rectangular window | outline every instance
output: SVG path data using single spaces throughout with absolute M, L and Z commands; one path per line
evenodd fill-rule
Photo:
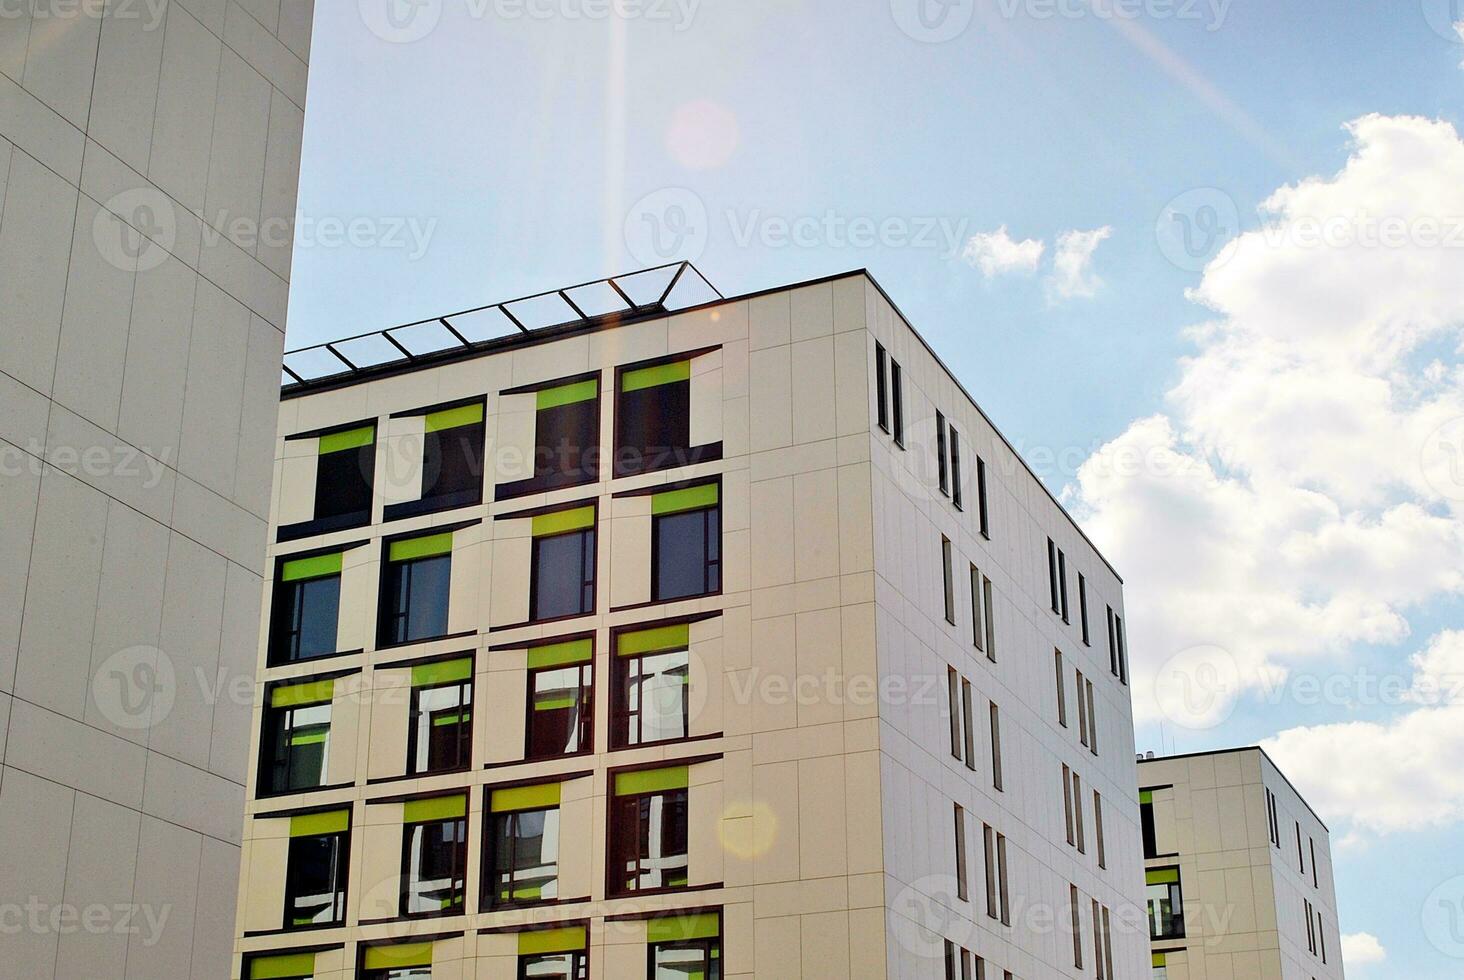
M 963 947 L 960 951 L 960 976 L 961 980 L 973 980 L 972 953 Z
M 1114 616 L 1119 666 L 1119 677 L 1122 684 L 1128 685 L 1128 664 L 1126 652 L 1126 638 L 1122 618 L 1116 615 Z
M 325 680 L 312 682 L 272 686 L 269 693 L 269 705 L 265 712 L 263 744 L 269 754 L 262 753 L 260 781 L 265 793 L 274 794 L 298 792 L 323 787 L 328 769 L 331 713 L 334 681 Z
M 1317 921 L 1316 925 L 1319 950 L 1322 961 L 1325 965 L 1327 961 L 1325 939 L 1325 930 L 1324 923 L 1321 911 L 1317 909 L 1316 914 Z
M 956 622 L 956 617 L 953 576 L 953 566 L 952 545 L 949 539 L 942 536 L 942 543 L 944 603 L 945 620 L 953 626 Z
M 390 541 L 387 546 L 379 624 L 378 646 L 387 647 L 444 636 L 448 630 L 448 614 L 451 573 L 452 532 Z
M 1081 777 L 1075 770 L 1072 774 L 1074 813 L 1076 832 L 1076 848 L 1079 854 L 1086 854 L 1085 825 L 1083 813 L 1083 795 Z
M 1064 798 L 1066 834 L 1066 841 L 1068 845 L 1074 845 L 1076 840 L 1073 817 L 1071 772 L 1069 765 L 1063 764 L 1062 769 L 1063 792 Z
M 1113 676 L 1118 678 L 1119 674 L 1118 654 L 1115 624 L 1115 617 L 1112 607 L 1108 606 L 1106 611 L 1109 655 L 1110 655 L 1110 669 Z
M 1003 791 L 999 708 L 994 702 L 989 702 L 993 786 L 998 791 Z
M 591 750 L 593 725 L 593 644 L 589 638 L 539 645 L 528 651 L 528 693 L 525 758 L 532 761 L 577 754 Z
M 1091 915 L 1092 919 L 1095 969 L 1097 980 L 1105 980 L 1104 961 L 1104 947 L 1100 906 L 1096 900 L 1091 900 Z
M 532 518 L 532 535 L 530 585 L 530 618 L 536 622 L 591 614 L 595 607 L 596 577 L 596 509 L 593 504 L 538 515 Z
M 408 775 L 419 775 L 464 770 L 471 764 L 473 664 L 471 657 L 413 666 L 408 743 Z
M 614 778 L 614 795 L 610 803 L 609 857 L 610 893 L 616 895 L 687 887 L 688 882 L 688 796 L 689 774 L 686 766 L 663 769 L 617 773 Z
M 1008 878 L 1007 839 L 1003 834 L 997 834 L 996 844 L 999 886 L 999 897 L 1001 909 L 1001 916 L 1000 920 L 1004 926 L 1011 926 Z
M 721 442 L 693 447 L 690 443 L 692 361 L 688 358 L 671 362 L 619 370 L 619 395 L 616 410 L 616 442 L 613 475 L 619 477 L 689 465 L 696 462 L 721 458 Z
M 1154 808 L 1153 790 L 1142 789 L 1139 795 L 1141 823 L 1141 833 L 1144 858 L 1149 859 L 1159 857 L 1157 845 L 1157 833 Z
M 893 436 L 894 441 L 901 449 L 905 449 L 904 432 L 904 413 L 902 369 L 898 362 L 890 359 L 891 377 L 892 413 Z
M 1057 567 L 1057 550 L 1053 539 L 1047 538 L 1047 549 L 1050 593 L 1050 605 L 1053 612 L 1060 612 L 1059 590 Z
M 466 890 L 467 838 L 466 797 L 459 795 L 406 802 L 404 808 L 401 916 L 429 916 L 463 913 Z
M 984 629 L 983 598 L 980 573 L 976 565 L 969 565 L 969 590 L 972 613 L 972 638 L 973 646 L 978 650 L 982 650 L 984 646 Z
M 971 684 L 968 680 L 962 679 L 962 708 L 965 732 L 965 759 L 967 768 L 972 771 L 976 771 L 975 750 L 975 737 L 973 719 L 973 689 Z
M 660 602 L 718 593 L 722 586 L 720 563 L 721 528 L 719 484 L 713 483 L 655 494 L 652 498 L 652 536 L 653 600 Z
M 1084 678 L 1081 670 L 1075 670 L 1076 690 L 1079 720 L 1080 743 L 1085 747 L 1089 745 L 1088 724 L 1088 714 L 1084 691 Z
M 383 518 L 388 521 L 451 509 L 481 504 L 485 465 L 485 405 L 482 400 L 438 409 L 425 413 L 422 449 L 421 493 L 418 499 L 386 505 Z
M 1081 638 L 1085 646 L 1091 646 L 1089 623 L 1086 577 L 1079 572 L 1078 580 L 1080 607 Z
M 1166 953 L 1152 953 L 1152 980 L 1168 980 Z
M 290 841 L 287 854 L 284 921 L 286 929 L 344 924 L 349 858 L 350 810 L 342 810 L 296 815 L 290 819 Z
M 271 610 L 269 661 L 271 665 L 312 659 L 336 654 L 343 554 L 336 552 L 299 558 L 283 558 L 277 563 Z
M 1058 554 L 1058 566 L 1060 609 L 1060 613 L 1064 623 L 1070 623 L 1067 584 L 1067 574 L 1065 554 L 1060 548 Z
M 713 912 L 696 914 L 676 914 L 668 917 L 651 919 L 647 922 L 648 980 L 722 980 L 722 966 L 720 937 L 721 927 L 719 913 Z
M 984 861 L 987 893 L 986 910 L 988 918 L 997 919 L 999 915 L 998 902 L 998 888 L 995 846 L 995 834 L 992 826 L 983 824 Z
M 1304 899 L 1303 903 L 1304 907 L 1304 917 L 1306 921 L 1308 946 L 1308 951 L 1315 956 L 1316 950 L 1315 923 L 1312 917 L 1312 908 L 1309 901 Z
M 937 444 L 936 451 L 938 467 L 938 484 L 940 492 L 945 495 L 949 495 L 949 475 L 947 458 L 947 429 L 945 417 L 937 410 L 936 415 L 936 438 Z
M 953 808 L 955 837 L 955 869 L 957 880 L 957 890 L 958 898 L 962 901 L 968 901 L 967 856 L 965 822 L 965 811 L 959 804 L 955 804 Z
M 1182 896 L 1179 868 L 1150 869 L 1146 873 L 1146 894 L 1151 940 L 1184 938 L 1185 934 Z
M 495 493 L 498 500 L 593 482 L 599 478 L 600 406 L 599 380 L 596 376 L 558 383 L 533 391 L 536 400 L 535 423 L 535 451 L 533 475 L 527 479 L 500 485 Z
M 946 980 L 957 980 L 957 967 L 958 959 L 956 946 L 949 940 L 944 940 L 944 954 L 943 958 L 944 966 L 944 971 Z
M 1301 874 L 1305 875 L 1305 857 L 1302 849 L 1302 845 L 1299 821 L 1295 823 L 1296 842 L 1298 857 L 1298 869 Z
M 988 658 L 991 662 L 995 663 L 997 659 L 994 616 L 994 601 L 993 586 L 990 579 L 983 577 L 984 617 L 985 638 L 986 642 L 985 651 Z
M 1078 890 L 1075 885 L 1070 884 L 1070 927 L 1072 939 L 1074 967 L 1078 969 L 1083 969 L 1080 918 L 1080 903 Z
M 989 540 L 990 536 L 986 468 L 984 460 L 978 456 L 976 468 L 977 478 L 979 521 L 979 526 L 982 537 Z
M 583 925 L 537 929 L 521 932 L 518 936 L 518 963 L 517 980 L 588 980 L 587 959 L 587 930 Z
M 312 520 L 279 528 L 278 540 L 287 541 L 371 524 L 376 443 L 376 425 L 369 422 L 319 434 Z
M 960 677 L 954 667 L 948 667 L 948 705 L 950 736 L 950 749 L 952 757 L 958 760 L 962 759 L 963 740 L 961 730 L 961 713 L 959 705 Z
M 620 632 L 615 636 L 616 656 L 614 661 L 612 747 L 619 748 L 685 739 L 689 736 L 690 626 L 685 623 Z
M 1092 755 L 1097 756 L 1099 752 L 1098 743 L 1098 722 L 1097 718 L 1094 687 L 1090 678 L 1085 680 L 1089 737 L 1089 747 Z
M 1109 907 L 1104 906 L 1102 910 L 1103 934 L 1104 966 L 1107 980 L 1115 980 L 1113 961 L 1113 949 L 1111 939 L 1111 919 Z
M 362 980 L 430 980 L 432 973 L 433 942 L 429 941 L 417 943 L 398 943 L 365 948 L 362 953 Z
M 1311 871 L 1314 888 L 1319 888 L 1318 872 L 1317 865 L 1314 838 L 1308 837 L 1311 865 Z
M 1269 823 L 1270 842 L 1279 849 L 1280 843 L 1279 823 L 1277 814 L 1276 797 L 1267 787 L 1265 791 L 1266 805 Z
M 1101 794 L 1095 789 L 1093 795 L 1093 804 L 1095 820 L 1095 832 L 1097 847 L 1097 859 L 1099 868 L 1106 869 L 1106 853 Z
M 490 813 L 485 823 L 485 860 L 482 911 L 554 901 L 567 897 L 560 894 L 558 878 L 558 860 L 561 823 L 560 818 L 561 784 L 553 783 L 488 790 Z
M 963 509 L 963 494 L 960 461 L 960 443 L 958 431 L 953 426 L 948 429 L 951 472 L 951 489 L 952 503 L 958 510 Z
M 1060 726 L 1064 728 L 1068 727 L 1066 698 L 1065 693 L 1064 660 L 1060 650 L 1055 650 L 1054 654 L 1055 664 L 1057 707 L 1057 715 Z
M 876 362 L 876 381 L 877 421 L 878 427 L 887 433 L 890 431 L 888 406 L 887 354 L 885 348 L 877 342 L 875 346 Z

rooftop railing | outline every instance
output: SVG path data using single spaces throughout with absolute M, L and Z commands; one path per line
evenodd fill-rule
M 282 384 L 283 391 L 329 382 L 348 380 L 389 369 L 447 359 L 467 352 L 490 347 L 512 337 L 606 321 L 666 314 L 725 297 L 690 262 L 682 261 L 430 318 L 291 351 L 284 353 Z

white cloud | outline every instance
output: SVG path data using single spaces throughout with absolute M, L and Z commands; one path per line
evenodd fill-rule
M 1357 933 L 1341 936 L 1341 942 L 1344 964 L 1352 966 L 1384 962 L 1386 958 L 1386 951 L 1377 938 L 1369 933 Z
M 1195 647 L 1221 647 L 1235 669 L 1224 699 L 1260 689 L 1298 666 L 1316 672 L 1357 644 L 1399 645 L 1410 637 L 1409 617 L 1425 604 L 1464 591 L 1464 332 L 1464 143 L 1450 124 L 1418 118 L 1371 116 L 1350 123 L 1351 155 L 1340 172 L 1281 188 L 1265 203 L 1266 226 L 1235 239 L 1209 267 L 1191 297 L 1215 313 L 1213 320 L 1188 331 L 1197 351 L 1183 360 L 1162 414 L 1139 420 L 1083 464 L 1067 494 L 1085 526 L 1125 576 L 1137 714 L 1142 721 L 1164 717 L 1153 691 L 1158 666 Z M 1434 742 L 1413 752 L 1442 762 L 1464 743 L 1421 710 L 1398 724 Z M 1337 726 L 1335 734 L 1359 752 L 1390 728 Z M 1317 770 L 1347 779 L 1332 763 Z M 1408 757 L 1406 739 L 1397 745 L 1400 762 Z M 1454 808 L 1434 815 L 1454 820 Z
M 995 231 L 979 233 L 971 237 L 964 247 L 962 258 L 974 268 L 978 268 L 987 279 L 1014 273 L 1030 274 L 1035 272 L 1045 251 L 1045 244 L 1042 240 L 1028 239 L 1018 242 L 1010 237 L 1007 226 L 1003 225 Z
M 1092 271 L 1093 257 L 1099 245 L 1112 235 L 1112 227 L 1106 226 L 1090 231 L 1070 230 L 1058 236 L 1052 272 L 1047 281 L 1049 295 L 1058 299 L 1089 298 L 1095 295 L 1103 281 Z

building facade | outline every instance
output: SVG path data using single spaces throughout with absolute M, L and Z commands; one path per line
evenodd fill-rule
M 964 978 L 1137 977 L 1148 969 L 1141 900 L 1142 862 L 1120 581 L 869 276 L 860 272 L 673 311 L 644 307 L 287 385 L 281 407 L 234 975 L 249 978 Z
M 272 459 L 313 6 L 310 0 L 113 0 L 101 3 L 7 3 L 0 17 L 0 561 L 0 971 L 12 977 L 216 979 L 229 971 L 252 700 L 219 693 L 253 681 Z
M 1329 831 L 1262 749 L 1252 747 L 1230 751 L 1141 760 L 1139 768 L 1141 811 L 1155 980 L 1185 980 L 1221 976 L 1238 980 L 1340 980 L 1344 976 Z

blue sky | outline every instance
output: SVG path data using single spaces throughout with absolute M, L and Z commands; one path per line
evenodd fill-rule
M 1464 666 L 1457 581 L 1437 574 L 1429 543 L 1460 541 L 1459 497 L 1424 479 L 1360 477 L 1352 448 L 1373 439 L 1389 449 L 1463 412 L 1455 308 L 1400 292 L 1410 277 L 1446 292 L 1464 249 L 1331 255 L 1272 242 L 1201 269 L 1238 230 L 1259 239 L 1257 208 L 1279 189 L 1310 179 L 1321 185 L 1282 208 L 1281 224 L 1354 209 L 1448 218 L 1431 187 L 1461 184 L 1449 129 L 1464 105 L 1464 49 L 1446 0 L 1109 0 L 958 0 L 923 29 L 913 0 L 643 0 L 635 16 L 605 18 L 592 0 L 388 0 L 413 15 L 392 25 L 379 17 L 383 0 L 318 5 L 299 204 L 303 220 L 370 218 L 386 240 L 332 248 L 302 231 L 295 258 L 288 346 L 294 347 L 648 265 L 646 220 L 694 219 L 683 246 L 726 295 L 867 266 L 1017 446 L 1063 459 L 1048 474 L 1126 576 L 1136 663 L 1141 747 L 1186 750 L 1271 739 L 1284 767 L 1307 766 L 1340 735 L 1408 744 L 1408 725 L 1462 720 L 1433 715 L 1450 707 L 1349 693 L 1311 700 L 1277 677 L 1423 674 L 1410 661 L 1439 637 L 1432 666 Z M 1429 856 L 1456 852 L 1464 790 L 1427 819 L 1340 808 L 1395 789 L 1382 772 L 1351 788 L 1292 772 L 1335 831 L 1343 933 L 1373 933 L 1388 951 L 1382 964 L 1348 964 L 1353 976 L 1457 977 L 1460 967 L 1425 936 L 1430 890 L 1448 877 Z M 1196 645 L 1216 646 L 1235 676 L 1215 727 L 1163 707 L 1162 677 Z M 1104 476 L 1100 447 L 1140 446 L 1202 467 L 1207 485 Z M 1155 233 L 1173 200 L 1186 219 L 1227 231 L 1198 262 Z M 1344 327 L 1276 325 L 1263 311 L 1336 295 Z M 1143 522 L 1200 540 L 1181 590 Z M 1041 258 L 981 264 L 968 240 L 1004 229 L 1011 243 L 1042 242 Z M 1326 392 L 1380 382 L 1379 411 L 1342 426 Z M 1397 290 L 1407 316 L 1346 316 L 1345 292 L 1376 276 L 1365 298 Z M 1283 543 L 1289 588 L 1265 584 L 1251 554 Z M 1102 231 L 1090 254 L 1072 253 L 1067 290 L 1060 272 L 1064 233 Z M 1293 400 L 1252 420 L 1234 391 L 1278 392 Z M 1340 563 L 1403 583 L 1376 596 L 1335 572 Z M 890 229 L 861 247 L 827 233 L 859 219 Z M 1253 589 L 1290 597 L 1232 629 L 1237 610 L 1257 607 Z M 817 224 L 807 242 L 780 241 L 779 221 Z M 398 221 L 418 231 L 416 246 L 385 234 Z M 1415 123 L 1343 128 L 1371 114 Z M 1295 375 L 1259 355 L 1282 344 Z M 1275 447 L 1301 436 L 1312 449 L 1281 455 Z M 1426 801 L 1459 788 L 1412 784 Z M 1219 319 L 1223 327 L 1198 339 L 1185 328 Z M 1263 513 L 1241 534 L 1225 518 Z M 1404 470 L 1426 447 L 1395 456 Z

